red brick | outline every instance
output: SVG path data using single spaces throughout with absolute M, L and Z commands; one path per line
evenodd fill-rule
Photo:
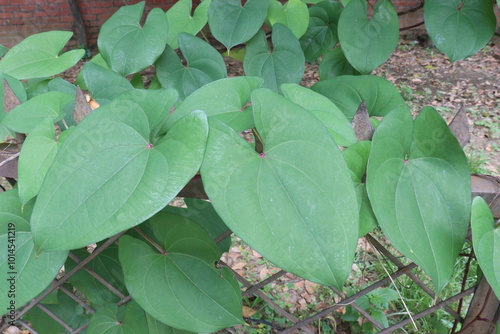
M 101 8 L 89 8 L 86 12 L 86 13 L 93 14 L 100 14 L 105 13 L 108 11 L 104 8 L 100 7 Z
M 10 13 L 0 13 L 0 19 L 6 19 L 13 18 L 13 14 L 9 12 Z
M 74 22 L 74 17 L 72 16 L 61 16 L 60 19 L 61 22 Z

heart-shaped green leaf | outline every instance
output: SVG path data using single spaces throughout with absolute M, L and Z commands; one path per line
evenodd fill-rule
M 236 45 L 244 43 L 254 36 L 261 27 L 267 16 L 269 5 L 269 0 L 248 0 L 243 7 L 240 0 L 212 0 L 208 13 L 208 22 L 211 32 L 215 38 L 229 49 Z
M 63 265 L 67 256 L 68 251 L 46 253 L 39 256 L 35 254 L 34 246 L 28 223 L 31 207 L 27 205 L 24 210 L 19 200 L 16 188 L 0 194 L 0 246 L 2 250 L 0 254 L 0 269 L 4 278 L 0 281 L 0 288 L 4 293 L 0 294 L 0 306 L 3 310 L 18 309 L 45 289 L 55 277 Z
M 206 115 L 200 111 L 193 112 L 178 121 L 165 136 L 158 139 L 150 137 L 153 131 L 150 125 L 159 113 L 155 109 L 167 109 L 163 102 L 168 96 L 159 99 L 152 91 L 144 91 L 144 100 L 140 104 L 129 98 L 119 98 L 91 113 L 70 134 L 63 144 L 46 176 L 38 197 L 31 222 L 37 251 L 73 249 L 96 242 L 140 223 L 165 206 L 198 171 L 204 153 L 208 129 Z M 151 97 L 156 97 L 156 105 L 151 103 Z
M 210 202 L 198 199 L 186 198 L 183 200 L 188 207 L 184 208 L 171 206 L 167 206 L 161 211 L 178 215 L 194 221 L 204 228 L 213 240 L 228 230 L 228 228 L 217 213 Z M 217 244 L 217 246 L 221 253 L 228 252 L 231 244 L 231 237 L 227 237 Z
M 306 61 L 312 61 L 318 58 L 321 54 L 335 46 L 338 42 L 337 26 L 340 15 L 342 11 L 342 6 L 339 2 L 329 1 L 322 1 L 309 8 L 309 14 L 310 18 L 308 27 L 305 34 L 300 39 L 300 43 L 304 53 Z
M 471 188 L 467 159 L 458 142 L 440 115 L 432 107 L 425 107 L 413 122 L 410 111 L 395 110 L 386 116 L 376 129 L 370 154 L 367 175 L 367 190 L 373 210 L 382 229 L 395 247 L 421 267 L 432 278 L 436 293 L 440 292 L 452 275 L 456 258 L 461 249 L 466 237 L 470 215 Z
M 201 39 L 187 33 L 180 33 L 178 37 L 180 49 L 187 63 L 183 65 L 176 52 L 168 46 L 156 63 L 156 73 L 159 80 L 163 87 L 174 88 L 179 92 L 180 99 L 182 100 L 202 86 L 219 79 L 225 78 L 227 74 L 226 66 L 222 57 L 218 51 Z
M 301 106 L 313 114 L 327 127 L 338 146 L 349 146 L 357 142 L 353 129 L 351 125 L 345 116 L 336 105 L 324 96 L 309 89 L 295 84 L 283 84 L 281 88 L 285 96 L 291 101 Z
M 18 173 L 19 177 L 18 182 L 19 195 L 21 203 L 24 205 L 31 199 L 37 195 L 47 172 L 54 159 L 60 145 L 55 139 L 55 130 L 53 120 L 47 119 L 39 124 L 27 137 L 23 144 L 18 164 Z
M 282 268 L 314 282 L 335 286 L 341 288 L 351 269 L 358 232 L 358 209 L 354 188 L 347 166 L 329 132 L 316 117 L 298 105 L 267 89 L 257 89 L 251 94 L 256 125 L 264 144 L 264 151 L 260 154 L 256 153 L 249 144 L 230 128 L 219 122 L 212 120 L 207 150 L 201 171 L 205 189 L 217 211 L 227 225 L 241 238 L 265 257 Z
M 244 59 L 244 69 L 246 74 L 250 76 L 261 76 L 264 80 L 263 87 L 271 89 L 277 92 L 281 92 L 280 84 L 289 83 L 300 83 L 305 69 L 304 61 L 304 56 L 298 40 L 287 27 L 277 22 L 273 27 L 272 37 L 273 49 L 270 51 L 264 31 L 261 31 L 247 43 L 247 47 Z
M 378 224 L 370 203 L 366 189 L 365 181 L 365 177 L 369 154 L 371 147 L 371 141 L 360 141 L 342 151 L 342 154 L 350 170 L 352 179 L 354 183 L 360 206 L 360 217 L 359 222 L 360 226 L 359 231 L 359 237 L 363 237 L 377 226 Z
M 341 48 L 339 47 L 329 51 L 324 55 L 323 59 L 320 64 L 319 69 L 320 80 L 326 80 L 335 78 L 344 75 L 359 75 L 360 73 L 355 69 L 351 65 L 346 58 Z
M 278 0 L 271 0 L 268 15 L 267 17 L 271 26 L 277 23 L 281 23 L 288 27 L 295 36 L 299 39 L 306 32 L 309 21 L 309 12 L 306 4 L 300 0 L 288 0 L 283 6 Z
M 500 262 L 500 229 L 495 229 L 494 219 L 488 204 L 480 197 L 475 197 L 472 204 L 471 220 L 472 234 L 474 250 L 476 256 L 482 271 L 497 297 L 500 297 L 500 269 L 497 264 Z
M 180 32 L 184 32 L 195 35 L 204 27 L 208 19 L 208 10 L 211 0 L 204 0 L 197 6 L 192 16 L 191 17 L 192 9 L 192 0 L 178 0 L 166 13 L 168 23 L 167 44 L 173 49 L 177 49 L 179 46 L 177 38 Z
M 130 82 L 117 73 L 109 69 L 107 69 L 92 62 L 88 62 L 84 66 L 82 71 L 84 80 L 88 90 L 91 92 L 93 99 L 97 101 L 101 106 L 108 103 L 122 93 L 133 88 Z
M 364 76 L 347 76 L 347 75 L 319 82 L 312 87 L 313 90 L 327 97 L 339 107 L 349 120 L 353 118 L 361 102 L 365 101 L 370 116 L 384 116 L 394 109 L 409 111 L 409 109 L 396 87 L 392 83 L 385 79 L 374 75 Z
M 213 241 L 201 226 L 181 216 L 160 212 L 150 220 L 155 236 L 164 252 L 159 253 L 146 243 L 127 235 L 119 239 L 119 256 L 124 270 L 126 286 L 132 297 L 145 311 L 155 318 L 173 327 L 196 332 L 211 332 L 242 323 L 241 311 L 242 307 L 240 290 L 237 282 L 228 268 L 216 269 L 213 263 L 219 259 L 220 253 Z
M 424 12 L 425 26 L 436 47 L 447 55 L 452 62 L 464 59 L 474 54 L 482 48 L 490 39 L 495 31 L 496 25 L 496 18 L 491 1 L 487 0 L 467 1 L 457 0 L 443 1 L 435 0 L 425 1 Z
M 390 0 L 382 0 L 377 2 L 373 10 L 373 14 L 371 18 L 367 18 L 367 2 L 364 0 L 352 0 L 343 10 L 338 23 L 338 34 L 341 46 L 345 55 L 349 62 L 355 69 L 364 74 L 368 74 L 387 60 L 395 49 L 399 41 L 399 23 L 396 11 Z
M 145 24 L 141 27 L 140 22 L 144 8 L 145 1 L 132 5 L 122 7 L 102 25 L 97 41 L 99 50 L 109 67 L 123 76 L 138 72 L 153 64 L 163 51 L 165 47 L 167 39 L 167 31 L 168 27 L 166 15 L 161 9 L 155 8 L 149 12 Z
M 74 101 L 74 96 L 64 93 L 53 91 L 36 96 L 7 113 L 2 120 L 2 124 L 15 132 L 24 133 L 30 133 L 39 124 L 43 121 L 48 118 L 54 123 L 63 118 L 64 116 L 63 110 L 65 106 Z
M 59 54 L 73 34 L 67 31 L 50 31 L 32 35 L 28 37 L 7 52 L 0 62 L 0 72 L 3 72 L 19 80 L 49 77 L 60 73 L 73 66 L 83 57 L 85 50 L 72 50 L 62 54 Z
M 250 100 L 251 92 L 262 85 L 263 79 L 255 77 L 246 77 L 242 76 L 222 79 L 208 84 L 197 90 L 185 99 L 179 107 L 170 116 L 165 123 L 164 130 L 170 128 L 178 119 L 195 110 L 203 110 L 209 118 L 217 119 L 225 123 L 239 132 L 246 130 L 254 126 L 253 115 L 250 108 L 246 107 Z
M 123 334 L 148 333 L 147 329 L 148 325 L 145 312 L 141 308 L 134 300 L 125 305 L 120 307 L 115 304 L 109 304 L 97 310 L 90 320 L 86 332 L 88 334 Z

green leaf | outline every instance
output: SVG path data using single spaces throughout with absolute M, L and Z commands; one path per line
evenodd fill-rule
M 4 89 L 5 81 L 7 82 L 10 88 L 19 102 L 24 103 L 27 99 L 26 91 L 22 83 L 18 80 L 10 76 L 0 72 L 0 143 L 4 142 L 10 138 L 15 138 L 15 132 L 6 127 L 2 122 L 2 119 L 6 116 L 5 109 L 6 106 L 8 111 L 17 104 L 17 101 L 13 101 L 5 100 L 4 95 Z
M 148 334 L 191 334 L 192 332 L 182 330 L 171 327 L 159 321 L 148 314 L 146 312 L 146 316 L 148 325 Z
M 480 197 L 475 197 L 472 204 L 472 215 L 471 222 L 474 251 L 482 271 L 497 297 L 500 296 L 500 269 L 498 266 L 500 259 L 500 229 L 495 229 L 494 219 L 488 204 Z
M 153 130 L 150 125 L 156 119 L 157 111 L 146 109 L 156 104 L 138 103 L 131 99 L 120 98 L 92 112 L 72 131 L 61 147 L 45 179 L 37 199 L 31 223 L 38 252 L 49 250 L 60 250 L 77 248 L 96 242 L 140 223 L 168 204 L 171 200 L 195 174 L 199 169 L 204 153 L 208 129 L 206 115 L 200 111 L 193 112 L 178 121 L 165 136 L 158 140 L 149 138 Z
M 153 64 L 163 51 L 167 41 L 167 32 L 168 26 L 167 19 L 164 12 L 160 8 L 155 8 L 150 11 L 147 17 L 145 24 L 141 27 L 140 22 L 146 1 L 143 1 L 134 5 L 127 6 L 123 6 L 106 21 L 102 26 L 97 41 L 99 50 L 109 67 L 123 76 L 138 72 Z
M 109 304 L 97 310 L 90 320 L 89 324 L 86 331 L 87 334 L 127 334 L 144 333 L 148 327 L 147 321 L 145 313 L 135 301 L 131 301 L 126 305 L 119 307 L 114 304 Z
M 225 123 L 239 132 L 246 130 L 254 126 L 253 115 L 250 108 L 245 108 L 250 100 L 251 92 L 262 85 L 262 78 L 242 76 L 222 79 L 208 84 L 197 90 L 185 99 L 166 121 L 164 128 L 166 130 L 172 126 L 176 121 L 194 110 L 203 110 L 209 118 L 217 119 Z
M 72 33 L 67 31 L 50 31 L 32 35 L 28 37 L 8 51 L 4 56 L 0 62 L 0 72 L 3 72 L 19 80 L 49 77 L 60 73 L 73 66 L 83 57 L 85 50 L 72 50 L 62 54 L 59 54 L 72 35 Z
M 17 189 L 11 189 L 4 192 L 0 193 L 0 235 L 7 234 L 8 228 L 8 224 L 11 223 L 15 224 L 16 232 L 29 232 L 30 230 L 29 222 L 32 210 L 32 203 L 27 204 L 23 207 L 20 202 L 18 193 Z
M 212 239 L 214 239 L 223 233 L 228 231 L 228 228 L 215 210 L 210 202 L 198 199 L 184 198 L 184 201 L 188 208 L 184 208 L 171 206 L 167 206 L 161 211 L 179 215 L 192 220 L 202 226 Z M 216 245 L 221 253 L 228 252 L 231 245 L 231 238 L 228 236 Z
M 4 292 L 0 296 L 0 307 L 7 311 L 12 304 L 14 309 L 21 307 L 44 290 L 52 281 L 63 265 L 67 256 L 68 251 L 46 253 L 36 257 L 33 242 L 28 223 L 31 208 L 27 208 L 25 213 L 17 195 L 17 188 L 1 194 L 0 195 L 0 250 L 0 270 L 3 274 L 3 278 L 0 282 L 0 289 Z
M 55 293 L 57 301 L 56 303 L 47 303 L 50 295 L 42 300 L 43 306 L 72 328 L 79 328 L 87 323 L 91 317 L 87 310 L 61 290 L 54 290 L 51 294 Z M 41 308 L 33 307 L 28 312 L 22 319 L 29 321 L 32 327 L 36 329 L 38 333 L 69 333 L 57 321 L 42 310 Z M 66 283 L 63 287 L 72 292 L 72 287 Z
M 0 45 L 0 57 L 4 56 L 5 54 L 9 49 L 6 47 L 2 45 Z
M 118 259 L 118 245 L 112 244 L 85 266 L 96 273 L 115 288 L 125 295 L 127 294 L 124 281 L 122 267 Z M 84 294 L 86 299 L 92 307 L 99 307 L 104 306 L 109 303 L 116 303 L 120 301 L 120 297 L 115 294 L 85 270 L 80 270 L 68 279 L 69 281 L 76 289 Z M 72 250 L 72 254 L 81 260 L 83 260 L 90 255 L 86 250 L 82 249 Z M 70 271 L 78 264 L 72 259 L 68 259 L 65 264 L 66 273 Z
M 97 53 L 90 61 L 87 62 L 90 62 L 105 68 L 110 69 L 106 62 L 102 57 L 101 53 Z M 78 74 L 75 81 L 75 85 L 79 85 L 82 90 L 88 90 L 83 77 L 83 71 L 81 70 Z
M 342 6 L 339 2 L 333 1 L 322 1 L 309 8 L 309 12 L 310 18 L 308 27 L 305 34 L 300 39 L 300 43 L 304 53 L 306 61 L 312 61 L 317 59 L 322 54 L 335 46 L 338 42 L 337 26 L 340 15 L 342 11 Z
M 19 176 L 18 183 L 19 194 L 20 200 L 23 205 L 33 198 L 37 195 L 47 172 L 54 159 L 60 144 L 56 141 L 54 123 L 50 118 L 43 121 L 32 131 L 23 144 L 18 164 L 18 172 Z
M 266 89 L 256 89 L 251 96 L 257 129 L 263 139 L 264 149 L 262 154 L 256 153 L 249 144 L 230 128 L 217 121 L 210 121 L 211 126 L 207 150 L 201 172 L 206 191 L 214 207 L 227 225 L 241 238 L 262 255 L 283 269 L 317 283 L 331 285 L 341 288 L 350 271 L 357 241 L 358 227 L 358 206 L 354 189 L 346 164 L 330 134 L 317 118 L 307 111 L 283 97 Z
M 182 100 L 199 88 L 209 83 L 226 77 L 227 73 L 226 67 L 223 59 L 219 52 L 202 39 L 186 33 L 180 33 L 178 37 L 180 49 L 187 63 L 183 65 L 176 52 L 168 46 L 156 63 L 157 76 L 163 87 L 174 88 L 179 92 L 179 97 Z
M 409 109 L 396 87 L 392 83 L 385 79 L 374 75 L 366 76 L 343 76 L 332 79 L 319 82 L 312 87 L 313 90 L 327 97 L 339 107 L 349 120 L 352 120 L 361 102 L 365 101 L 368 112 L 372 116 L 384 116 L 393 110 L 398 110 L 409 111 Z
M 367 2 L 364 0 L 351 0 L 342 12 L 338 24 L 338 34 L 341 46 L 344 53 L 349 62 L 355 69 L 364 74 L 367 74 L 382 64 L 388 59 L 399 43 L 399 23 L 396 11 L 390 0 L 382 0 L 377 2 L 373 10 L 373 14 L 371 18 L 367 18 Z
M 248 0 L 243 7 L 240 0 L 212 0 L 208 13 L 208 22 L 211 32 L 215 38 L 229 49 L 236 45 L 241 44 L 246 42 L 256 34 L 264 22 L 267 16 L 269 5 L 269 0 Z
M 83 77 L 86 85 L 91 94 L 93 99 L 97 101 L 101 106 L 108 103 L 122 93 L 133 88 L 130 82 L 117 73 L 109 69 L 102 67 L 91 62 L 87 62 L 82 69 Z
M 167 128 L 165 131 L 159 131 L 162 125 L 170 120 L 169 114 L 178 98 L 178 93 L 173 89 L 165 89 L 161 88 L 156 90 L 131 90 L 124 93 L 120 96 L 120 99 L 129 100 L 134 102 L 141 106 L 141 107 L 146 113 L 148 119 L 149 127 L 151 130 L 151 138 L 157 137 L 159 134 L 163 134 L 167 132 Z M 172 125 L 182 117 L 178 117 L 175 121 L 171 123 Z M 183 115 L 183 117 L 189 114 L 189 112 Z
M 423 108 L 414 122 L 409 111 L 396 110 L 387 115 L 376 129 L 370 154 L 367 175 L 367 190 L 373 210 L 382 229 L 393 245 L 423 269 L 432 278 L 436 293 L 440 292 L 452 275 L 456 258 L 461 249 L 466 237 L 470 215 L 470 200 L 471 187 L 467 159 L 455 137 L 439 114 L 431 107 Z
M 192 0 L 178 0 L 166 13 L 168 23 L 167 44 L 173 49 L 177 49 L 179 46 L 177 38 L 180 33 L 183 32 L 195 35 L 206 25 L 208 18 L 208 10 L 211 0 L 204 0 L 197 6 L 192 16 Z
M 271 89 L 277 92 L 281 92 L 280 84 L 289 83 L 300 83 L 305 69 L 304 61 L 304 56 L 297 39 L 286 26 L 278 23 L 273 26 L 272 41 L 274 49 L 270 51 L 264 31 L 261 31 L 247 43 L 247 47 L 244 59 L 244 68 L 246 75 L 253 76 L 261 76 L 264 80 L 263 87 Z
M 2 123 L 11 130 L 21 133 L 30 133 L 39 124 L 48 118 L 54 123 L 63 118 L 64 117 L 63 108 L 74 100 L 74 96 L 64 93 L 54 91 L 39 95 L 33 98 L 13 109 L 3 118 Z
M 301 106 L 316 116 L 330 132 L 337 145 L 344 146 L 349 146 L 357 142 L 352 126 L 344 115 L 337 106 L 326 97 L 307 88 L 293 84 L 284 84 L 281 87 L 285 96 L 291 101 Z
M 374 229 L 378 224 L 374 213 L 373 212 L 368 196 L 365 183 L 365 177 L 369 154 L 371 147 L 371 141 L 361 141 L 343 150 L 342 154 L 350 170 L 352 179 L 353 180 L 359 204 L 360 204 L 360 216 L 359 223 L 360 225 L 358 237 L 362 237 Z
M 425 26 L 432 40 L 438 49 L 445 53 L 450 59 L 453 62 L 464 59 L 474 54 L 484 47 L 490 39 L 495 31 L 496 25 L 496 18 L 491 1 L 487 0 L 468 1 L 456 0 L 446 1 L 430 0 L 425 2 L 424 11 Z
M 288 0 L 283 6 L 278 0 L 270 0 L 270 5 L 267 17 L 272 27 L 275 23 L 280 23 L 288 27 L 295 36 L 299 39 L 306 32 L 309 21 L 309 12 L 306 4 L 300 0 Z
M 346 58 L 341 48 L 339 47 L 329 51 L 324 55 L 323 59 L 320 64 L 319 69 L 320 80 L 326 80 L 335 78 L 344 75 L 359 75 L 360 73 L 355 69 L 351 65 Z
M 201 226 L 183 217 L 162 212 L 157 214 L 150 220 L 156 237 L 165 253 L 159 253 L 144 242 L 126 235 L 119 239 L 119 255 L 125 275 L 125 283 L 132 297 L 147 313 L 164 323 L 176 328 L 197 332 L 211 332 L 243 323 L 241 315 L 241 296 L 238 284 L 228 268 L 216 269 L 213 263 L 219 259 L 220 254 L 212 239 Z

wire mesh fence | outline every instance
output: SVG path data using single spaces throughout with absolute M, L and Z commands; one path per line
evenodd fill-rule
M 355 310 L 360 317 L 357 322 L 370 323 L 375 333 L 405 333 L 412 332 L 423 333 L 419 328 L 419 320 L 440 310 L 447 313 L 454 324 L 450 331 L 454 333 L 461 329 L 460 333 L 492 333 L 500 316 L 499 302 L 483 280 L 477 285 L 469 282 L 476 282 L 476 273 L 468 270 L 474 257 L 472 251 L 462 254 L 467 264 L 464 271 L 457 274 L 462 283 L 459 291 L 443 299 L 437 298 L 432 290 L 431 283 L 415 273 L 418 268 L 416 264 L 403 257 L 388 245 L 384 245 L 379 236 L 368 234 L 365 238 L 379 261 L 384 263 L 387 273 L 384 277 L 372 277 L 358 292 L 346 293 L 329 286 L 335 301 L 315 313 L 304 316 L 294 315 L 279 304 L 266 287 L 284 277 L 287 273 L 281 270 L 255 282 L 254 278 L 245 277 L 229 266 L 223 260 L 219 261 L 218 266 L 227 266 L 233 273 L 240 284 L 244 300 L 258 298 L 276 313 L 283 321 L 276 323 L 271 319 L 248 317 L 244 320 L 250 325 L 259 324 L 262 333 L 325 333 L 314 325 L 320 320 L 333 315 L 338 319 L 341 312 L 347 305 Z M 16 313 L 16 325 L 34 334 L 52 334 L 37 331 L 37 327 L 25 319 L 27 314 L 35 308 L 42 312 L 59 324 L 66 333 L 83 333 L 88 325 L 88 318 L 76 327 L 71 325 L 56 311 L 44 303 L 44 299 L 56 292 L 65 295 L 78 304 L 82 312 L 90 316 L 97 311 L 88 304 L 83 293 L 64 286 L 78 273 L 83 270 L 90 275 L 113 295 L 117 305 L 121 306 L 131 301 L 131 297 L 107 279 L 92 269 L 91 263 L 109 247 L 114 246 L 125 231 L 110 238 L 98 246 L 84 258 L 70 252 L 69 257 L 75 265 L 56 278 L 45 291 Z M 404 298 L 400 297 L 403 302 L 402 309 L 391 317 L 389 322 L 384 324 L 378 316 L 359 305 L 360 298 L 365 297 L 377 289 L 390 286 L 400 290 L 408 287 L 397 281 L 404 277 L 432 299 L 433 303 L 419 309 L 405 309 Z M 237 333 L 244 332 L 243 327 L 223 329 L 220 333 Z M 2 332 L 9 327 L 7 317 L 3 315 L 0 327 Z M 227 231 L 213 240 L 218 243 L 231 235 L 231 231 Z M 495 204 L 500 192 L 495 190 L 497 195 L 488 197 L 490 203 Z M 470 302 L 475 292 L 477 299 Z M 337 333 L 336 329 L 331 329 L 331 333 Z M 477 289 L 483 289 L 486 285 L 486 292 Z

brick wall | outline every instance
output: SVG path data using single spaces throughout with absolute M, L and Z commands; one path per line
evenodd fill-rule
M 35 33 L 53 30 L 67 30 L 75 32 L 75 25 L 73 16 L 67 0 L 0 0 L 0 44 L 10 48 L 28 36 Z M 95 45 L 100 26 L 121 6 L 135 4 L 141 0 L 76 0 L 82 15 L 86 31 L 88 45 Z M 423 10 L 421 9 L 415 12 L 400 17 L 400 27 L 407 27 L 423 21 Z M 158 7 L 167 11 L 176 0 L 147 0 L 145 11 L 149 12 L 152 8 Z M 392 0 L 398 12 L 416 7 L 421 1 L 418 0 Z M 500 10 L 495 6 L 499 20 L 500 22 Z M 74 37 L 71 42 L 74 47 L 77 43 Z M 423 31 L 423 25 L 418 28 Z
M 75 27 L 74 18 L 71 12 L 68 0 L 0 0 L 0 44 L 7 47 L 11 47 L 31 34 L 53 30 L 64 30 L 76 32 Z M 134 4 L 140 2 L 140 0 L 77 0 L 78 7 L 82 15 L 86 31 L 88 45 L 95 45 L 100 27 L 106 20 L 122 6 Z M 166 11 L 171 7 L 175 0 L 146 0 L 145 12 L 149 12 L 152 8 L 159 7 Z M 74 37 L 71 42 L 74 46 L 77 43 Z

